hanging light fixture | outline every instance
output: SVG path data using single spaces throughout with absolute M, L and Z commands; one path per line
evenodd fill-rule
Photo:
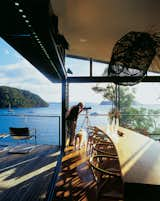
M 136 32 L 132 31 L 123 36 L 120 40 L 118 40 L 113 49 L 111 60 L 109 64 L 108 73 L 109 76 L 111 76 L 115 77 L 114 83 L 122 85 L 133 85 L 141 81 L 147 73 L 147 71 L 156 53 L 157 44 L 151 34 L 144 32 Z M 127 81 L 126 79 L 123 83 L 123 79 L 118 79 L 120 76 L 120 78 L 125 77 L 127 77 Z M 129 79 L 134 77 L 136 79 Z

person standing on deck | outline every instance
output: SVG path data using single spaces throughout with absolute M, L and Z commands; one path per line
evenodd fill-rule
M 75 133 L 77 123 L 78 115 L 81 114 L 79 113 L 83 111 L 83 104 L 84 103 L 80 102 L 78 104 L 73 106 L 72 108 L 71 106 L 71 109 L 67 111 L 66 115 L 67 125 L 67 131 L 69 139 L 69 146 L 73 146 L 74 145 L 74 141 Z

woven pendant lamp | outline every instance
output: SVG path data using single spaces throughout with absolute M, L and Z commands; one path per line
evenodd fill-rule
M 108 73 L 109 76 L 111 76 L 115 77 L 114 83 L 116 84 L 123 85 L 134 85 L 140 82 L 144 77 L 147 73 L 147 71 L 156 53 L 157 44 L 153 37 L 149 33 L 143 32 L 136 32 L 132 31 L 123 36 L 120 40 L 118 40 L 113 49 L 111 60 L 109 64 Z M 124 83 L 122 80 L 124 79 L 118 79 L 118 77 L 127 77 L 129 78 L 134 77 L 137 79 L 128 79 Z

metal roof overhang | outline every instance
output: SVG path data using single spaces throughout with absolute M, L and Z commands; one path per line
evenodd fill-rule
M 1 15 L 0 32 L 0 36 L 7 42 L 12 46 L 32 64 L 49 79 L 54 82 L 60 82 L 66 78 L 66 73 L 63 60 L 60 55 L 58 51 L 56 43 L 54 37 L 54 28 L 56 29 L 53 24 L 52 20 L 54 20 L 52 14 L 53 13 L 49 14 L 49 6 L 50 0 L 15 0 L 17 1 L 11 0 L 1 0 L 1 9 L 0 17 Z

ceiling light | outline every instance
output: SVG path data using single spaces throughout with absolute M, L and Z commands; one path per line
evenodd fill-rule
M 17 10 L 21 13 L 24 11 L 21 9 Z
M 15 2 L 15 6 L 19 6 L 19 3 L 17 2 Z
M 87 42 L 87 39 L 83 38 L 80 38 L 80 42 L 85 43 L 83 42 Z

